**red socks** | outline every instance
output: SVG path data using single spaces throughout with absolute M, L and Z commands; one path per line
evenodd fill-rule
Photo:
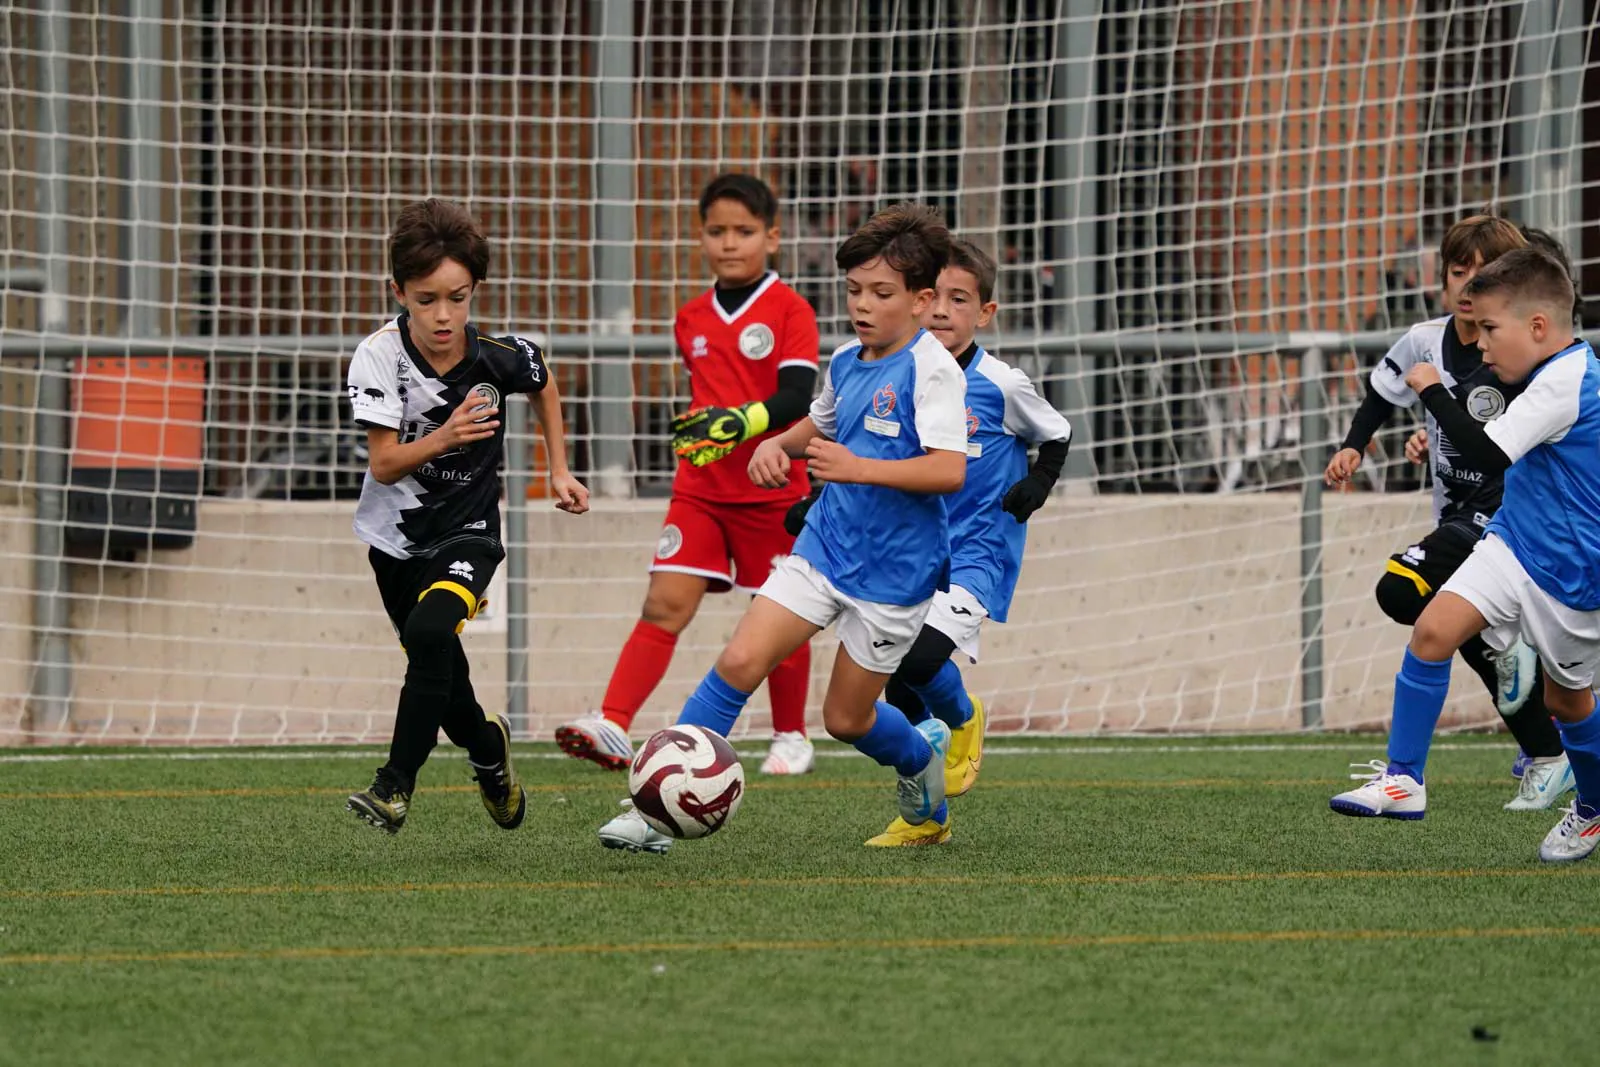
M 602 714 L 627 731 L 637 713 L 659 684 L 669 667 L 677 641 L 677 636 L 652 623 L 641 619 L 637 623 L 620 653 L 602 702 Z
M 774 669 L 767 682 L 774 733 L 792 732 L 805 733 L 806 704 L 809 690 L 811 657 L 809 643 L 802 645 Z

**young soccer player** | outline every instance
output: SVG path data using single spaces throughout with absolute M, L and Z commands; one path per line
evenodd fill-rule
M 754 688 L 770 670 L 822 629 L 836 623 L 840 646 L 822 705 L 827 732 L 897 772 L 900 815 L 909 824 L 946 821 L 943 766 L 950 730 L 935 718 L 914 728 L 899 710 L 877 699 L 920 630 L 934 594 L 949 574 L 949 531 L 943 495 L 960 489 L 966 474 L 965 386 L 961 370 L 937 339 L 919 327 L 949 252 L 949 233 L 932 208 L 902 204 L 879 213 L 840 246 L 835 263 L 845 274 L 847 306 L 858 340 L 835 351 L 809 415 L 757 447 L 747 470 L 753 483 L 777 490 L 792 485 L 793 461 L 804 457 L 828 486 L 812 510 L 791 554 L 777 563 L 714 666 L 687 702 L 678 721 L 728 734 Z M 665 852 L 672 839 L 653 830 L 631 808 L 599 830 L 606 847 Z
M 1434 364 L 1417 363 L 1406 377 L 1455 449 L 1485 471 L 1504 475 L 1504 499 L 1482 538 L 1417 620 L 1396 683 L 1387 765 L 1376 763 L 1373 781 L 1331 800 L 1335 812 L 1420 820 L 1427 806 L 1423 775 L 1431 736 L 1447 694 L 1451 657 L 1465 642 L 1482 633 L 1494 649 L 1508 649 L 1518 632 L 1526 633 L 1544 667 L 1544 702 L 1556 718 L 1576 783 L 1577 799 L 1540 845 L 1540 858 L 1550 863 L 1584 859 L 1600 841 L 1600 721 L 1592 689 L 1600 662 L 1600 362 L 1588 344 L 1573 338 L 1573 287 L 1563 265 L 1537 248 L 1508 252 L 1482 270 L 1463 292 L 1474 308 L 1484 361 L 1502 382 L 1525 384 L 1498 419 L 1484 425 L 1455 402 Z
M 967 473 L 964 487 L 947 498 L 952 556 L 949 588 L 934 593 L 930 611 L 914 644 L 889 681 L 884 698 L 916 724 L 932 714 L 953 731 L 945 766 L 946 796 L 961 796 L 975 784 L 982 762 L 984 710 L 981 700 L 967 691 L 952 653 L 958 650 L 975 664 L 978 660 L 980 628 L 985 619 L 1005 623 L 1021 565 L 1029 517 L 1045 503 L 1063 468 L 1072 431 L 1066 419 L 1039 395 L 1026 374 L 987 353 L 975 339 L 976 331 L 988 325 L 997 309 L 994 293 L 998 269 L 982 249 L 964 240 L 952 240 L 950 259 L 939 277 L 934 299 L 921 322 L 953 354 L 966 376 Z M 912 824 L 897 816 L 884 832 L 865 842 L 872 847 L 893 847 L 943 843 L 950 838 L 949 818 Z M 1029 467 L 1029 447 L 1038 446 L 1038 459 Z
M 1498 417 L 1524 385 L 1500 380 L 1482 360 L 1475 310 L 1463 291 L 1482 268 L 1527 243 L 1515 224 L 1494 216 L 1474 216 L 1457 223 L 1447 233 L 1441 247 L 1445 304 L 1452 314 L 1417 325 L 1404 335 L 1372 372 L 1368 390 L 1342 446 L 1326 467 L 1328 485 L 1346 484 L 1360 466 L 1367 443 L 1397 407 L 1411 407 L 1417 399 L 1404 380 L 1414 365 L 1435 365 L 1455 403 L 1479 423 Z M 1441 586 L 1469 556 L 1501 502 L 1503 481 L 1499 471 L 1482 469 L 1443 432 L 1430 408 L 1427 423 L 1433 461 L 1435 529 L 1415 544 L 1390 558 L 1375 590 L 1383 613 L 1404 625 L 1413 625 Z M 1536 653 L 1519 638 L 1499 655 L 1479 636 L 1471 636 L 1460 648 L 1463 658 L 1482 681 L 1520 746 L 1533 760 L 1507 810 L 1549 808 L 1572 785 L 1571 770 L 1543 700 Z
M 811 306 L 767 268 L 779 245 L 778 201 L 766 183 L 747 174 L 725 174 L 712 180 L 700 195 L 701 244 L 716 284 L 679 310 L 673 332 L 691 382 L 693 409 L 673 422 L 675 452 L 680 458 L 671 501 L 656 549 L 641 615 L 618 658 L 599 711 L 557 728 L 556 740 L 567 753 L 617 771 L 627 768 L 633 752 L 627 733 L 635 716 L 665 675 L 680 633 L 691 622 L 707 592 L 754 591 L 767 579 L 773 560 L 791 551 L 794 537 L 783 529 L 785 511 L 808 491 L 804 470 L 797 466 L 787 486 L 774 492 L 751 485 L 746 470 L 759 440 L 804 416 L 815 388 L 819 350 L 818 328 Z M 767 679 L 774 733 L 763 774 L 803 774 L 811 769 L 814 751 L 804 729 L 810 673 L 810 646 L 802 643 Z
M 465 207 L 431 198 L 403 209 L 390 236 L 391 289 L 403 313 L 358 345 L 348 372 L 348 395 L 355 420 L 367 430 L 370 459 L 354 521 L 355 532 L 367 545 L 381 600 L 408 658 L 389 755 L 369 789 L 349 796 L 347 807 L 373 826 L 396 834 L 406 820 L 418 773 L 435 745 L 441 726 L 452 742 L 466 750 L 485 806 L 496 825 L 513 830 L 524 819 L 525 797 L 512 765 L 507 719 L 486 717 L 472 690 L 468 661 L 458 635 L 480 608 L 494 570 L 505 556 L 498 529 L 504 432 L 498 415 L 505 397 L 518 392 L 530 394 L 544 436 L 557 508 L 576 515 L 587 511 L 587 490 L 568 472 L 559 394 L 539 348 L 521 337 L 484 337 L 469 321 L 472 296 L 489 269 L 490 247 Z

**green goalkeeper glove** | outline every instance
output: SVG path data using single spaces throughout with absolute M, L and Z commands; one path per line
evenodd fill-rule
M 698 468 L 715 462 L 730 454 L 740 443 L 767 431 L 769 424 L 769 415 L 764 402 L 753 402 L 732 408 L 711 406 L 695 409 L 675 418 L 671 425 L 673 450 L 676 454 Z

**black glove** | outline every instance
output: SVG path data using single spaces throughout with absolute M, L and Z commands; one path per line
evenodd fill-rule
M 798 537 L 803 530 L 808 512 L 822 490 L 818 487 L 812 491 L 810 495 L 795 502 L 786 513 L 783 522 L 784 529 L 791 536 Z
M 1048 500 L 1052 486 L 1038 475 L 1030 473 L 1010 487 L 1003 498 L 1001 506 L 1004 511 L 1013 516 L 1018 523 L 1023 523 Z

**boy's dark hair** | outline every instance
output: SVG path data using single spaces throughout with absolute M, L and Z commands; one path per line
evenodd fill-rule
M 993 300 L 998 272 L 996 263 L 984 250 L 971 242 L 960 238 L 951 238 L 950 251 L 945 268 L 962 269 L 972 274 L 978 284 L 978 297 L 983 304 Z
M 1509 251 L 1526 247 L 1527 241 L 1517 226 L 1505 218 L 1491 215 L 1474 215 L 1456 222 L 1447 232 L 1441 244 L 1441 269 L 1447 271 L 1454 266 L 1471 266 L 1476 258 L 1488 265 Z
M 936 287 L 939 273 L 950 259 L 951 237 L 937 210 L 926 205 L 902 203 L 878 212 L 839 247 L 835 259 L 837 268 L 846 271 L 880 258 L 890 267 L 901 274 L 908 289 L 913 292 Z
M 1558 317 L 1569 316 L 1574 304 L 1574 291 L 1568 271 L 1553 255 L 1536 248 L 1523 248 L 1508 252 L 1480 270 L 1464 290 L 1464 295 L 1473 298 L 1488 294 L 1504 294 L 1509 301 L 1521 306 L 1536 306 L 1556 313 Z
M 1567 252 L 1562 243 L 1547 231 L 1537 227 L 1523 226 L 1521 229 L 1529 247 L 1543 251 L 1562 264 L 1573 284 L 1574 292 L 1573 314 L 1575 319 L 1581 317 L 1584 302 L 1579 290 L 1577 276 Z
M 490 255 L 489 245 L 470 212 L 461 204 L 448 200 L 431 198 L 408 205 L 397 217 L 388 243 L 392 277 L 396 285 L 403 288 L 407 282 L 430 275 L 444 259 L 454 259 L 468 269 L 475 285 L 486 279 Z
M 777 224 L 778 210 L 778 199 L 772 189 L 762 180 L 751 175 L 739 173 L 725 173 L 714 178 L 704 187 L 699 200 L 699 215 L 703 222 L 712 204 L 720 200 L 731 200 L 742 205 L 769 228 Z

